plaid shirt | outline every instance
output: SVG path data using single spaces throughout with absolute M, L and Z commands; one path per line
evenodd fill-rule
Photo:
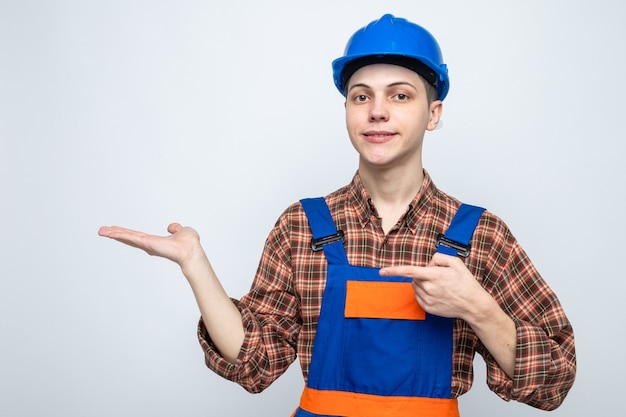
M 541 409 L 553 409 L 560 405 L 574 381 L 576 368 L 573 330 L 556 296 L 536 270 L 505 224 L 491 212 L 484 212 L 471 241 L 471 254 L 465 261 L 467 268 L 515 322 L 517 331 L 515 371 L 512 379 L 505 374 L 468 325 L 460 319 L 455 320 L 452 387 L 452 397 L 456 398 L 470 389 L 473 377 L 472 365 L 475 351 L 484 357 L 487 367 L 487 384 L 502 399 L 520 401 Z M 311 235 L 308 222 L 300 203 L 292 204 L 281 216 L 267 239 L 251 291 L 240 300 L 233 300 L 241 312 L 246 334 L 237 362 L 233 364 L 224 360 L 216 350 L 201 320 L 198 330 L 200 343 L 205 353 L 207 366 L 218 374 L 239 384 L 250 392 L 260 392 L 278 378 L 298 356 L 303 374 L 307 378 L 326 275 L 326 260 L 323 252 L 312 252 L 310 247 Z M 325 197 L 336 225 L 346 236 L 345 249 L 351 265 L 374 267 L 408 264 L 422 266 L 427 264 L 435 252 L 437 234 L 445 232 L 461 202 L 438 190 L 425 170 L 425 177 L 421 188 L 404 215 L 386 236 L 382 229 L 381 221 L 357 173 L 350 184 Z

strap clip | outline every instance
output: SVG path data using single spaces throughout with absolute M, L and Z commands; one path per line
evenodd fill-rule
M 314 252 L 318 252 L 318 251 L 322 250 L 324 245 L 332 243 L 339 241 L 345 242 L 345 238 L 344 233 L 341 229 L 336 233 L 331 235 L 316 239 L 311 239 L 311 247 Z
M 437 246 L 444 246 L 453 249 L 457 251 L 457 255 L 464 258 L 468 257 L 470 253 L 471 246 L 468 244 L 466 245 L 450 239 L 445 237 L 442 233 L 437 236 Z

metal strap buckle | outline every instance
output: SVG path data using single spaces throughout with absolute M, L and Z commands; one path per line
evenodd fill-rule
M 341 229 L 335 234 L 316 239 L 311 239 L 311 249 L 315 252 L 322 250 L 324 245 L 332 243 L 339 241 L 345 242 L 345 238 L 344 233 Z
M 471 247 L 469 244 L 466 245 L 450 239 L 445 237 L 443 234 L 439 234 L 437 238 L 437 246 L 441 245 L 456 250 L 458 256 L 465 258 L 469 255 Z

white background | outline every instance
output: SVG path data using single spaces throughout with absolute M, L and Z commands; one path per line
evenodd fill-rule
M 99 226 L 115 224 L 161 234 L 172 220 L 195 226 L 228 293 L 237 298 L 245 293 L 251 282 L 266 235 L 285 206 L 301 198 L 325 194 L 349 182 L 358 162 L 345 133 L 342 98 L 332 84 L 330 62 L 342 54 L 346 40 L 358 28 L 388 12 L 425 25 L 438 39 L 450 70 L 451 90 L 445 102 L 444 127 L 426 136 L 424 163 L 439 187 L 466 202 L 487 207 L 506 221 L 561 300 L 576 330 L 579 372 L 576 384 L 555 416 L 622 415 L 625 336 L 623 317 L 624 294 L 624 124 L 626 5 L 622 0 L 527 1 L 251 1 L 70 1 L 0 0 L 0 416 L 287 416 L 296 407 L 302 384 L 297 364 L 263 394 L 253 395 L 207 370 L 195 334 L 198 312 L 187 284 L 175 265 L 96 235 Z M 503 402 L 485 388 L 482 358 L 477 358 L 475 387 L 460 400 L 463 416 L 537 416 L 546 414 L 521 404 Z

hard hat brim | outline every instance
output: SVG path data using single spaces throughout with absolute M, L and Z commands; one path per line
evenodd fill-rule
M 356 71 L 364 66 L 379 63 L 384 63 L 402 66 L 412 70 L 422 77 L 429 83 L 437 88 L 439 100 L 443 100 L 447 94 L 449 87 L 449 80 L 445 64 L 441 66 L 437 65 L 425 57 L 419 56 L 403 55 L 395 53 L 379 53 L 375 54 L 357 54 L 345 56 L 335 59 L 332 63 L 334 83 L 339 92 L 344 95 L 348 80 Z

